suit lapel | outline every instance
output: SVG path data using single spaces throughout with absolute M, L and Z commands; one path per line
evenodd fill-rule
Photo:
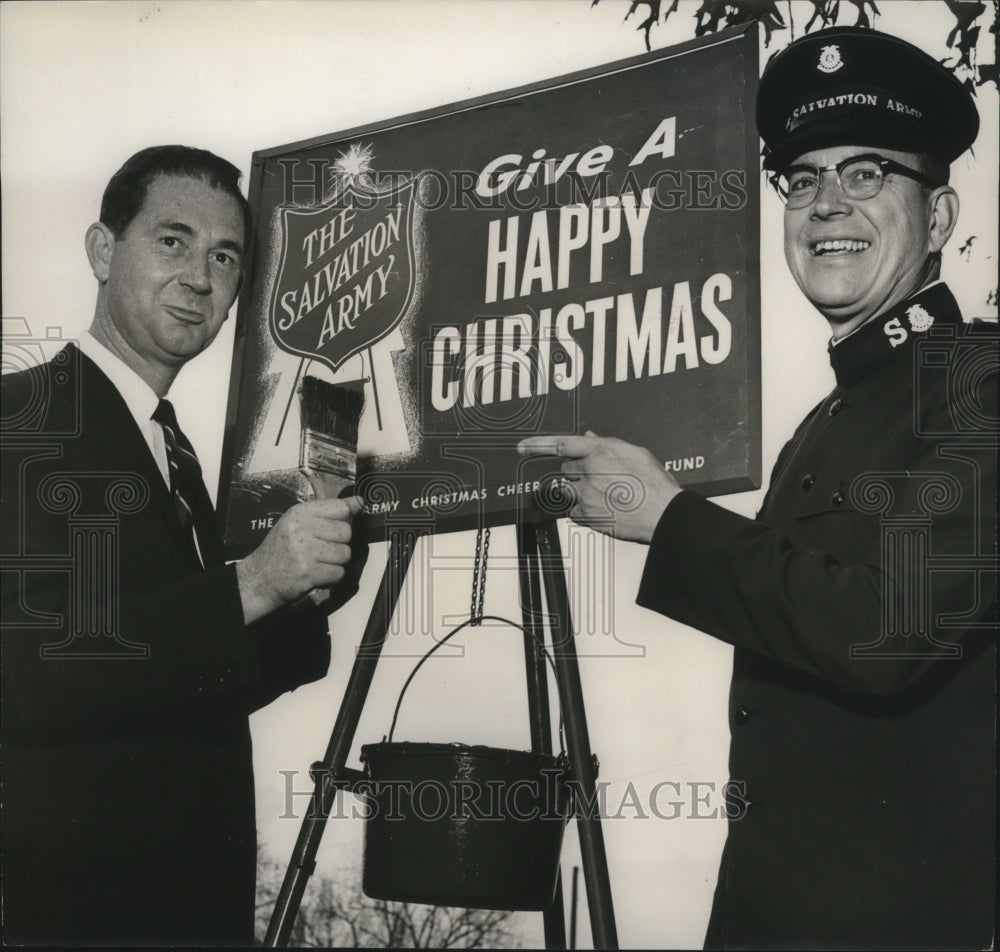
M 101 370 L 74 345 L 70 344 L 78 356 L 80 377 L 81 427 L 88 444 L 94 448 L 94 456 L 108 469 L 135 473 L 144 480 L 149 490 L 148 508 L 162 526 L 167 527 L 177 546 L 190 555 L 193 570 L 200 571 L 201 567 L 191 543 L 176 514 L 171 495 L 147 442 L 122 396 Z

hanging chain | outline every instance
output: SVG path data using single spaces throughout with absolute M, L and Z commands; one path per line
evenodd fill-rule
M 490 528 L 479 528 L 477 534 L 472 585 L 470 615 L 472 626 L 480 626 L 483 615 L 486 577 L 490 539 Z
M 480 579 L 477 616 L 481 622 L 484 612 L 484 602 L 490 541 L 490 530 L 488 527 L 484 533 Z

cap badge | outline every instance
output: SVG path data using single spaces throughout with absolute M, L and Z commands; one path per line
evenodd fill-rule
M 915 332 L 924 332 L 928 330 L 934 322 L 934 318 L 925 308 L 918 304 L 915 304 L 907 309 L 906 313 L 909 320 L 911 329 Z
M 838 45 L 830 45 L 822 48 L 817 68 L 824 73 L 834 73 L 844 65 Z

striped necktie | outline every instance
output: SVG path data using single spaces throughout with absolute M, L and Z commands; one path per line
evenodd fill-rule
M 180 428 L 172 405 L 167 399 L 161 399 L 151 418 L 162 426 L 170 474 L 170 490 L 175 510 L 182 526 L 194 545 L 203 567 L 208 568 L 222 565 L 224 561 L 220 537 L 213 507 L 203 481 L 201 468 L 192 446 Z

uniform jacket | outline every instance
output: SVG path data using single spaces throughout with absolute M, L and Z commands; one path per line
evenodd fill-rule
M 764 505 L 753 522 L 684 491 L 667 507 L 652 540 L 638 598 L 639 603 L 717 637 L 735 647 L 730 703 L 730 823 L 706 945 L 737 948 L 986 948 L 992 941 L 994 910 L 994 768 L 996 589 L 997 330 L 984 324 L 964 325 L 949 289 L 938 283 L 857 331 L 830 351 L 838 386 L 807 417 L 779 456 Z
M 329 660 L 327 618 L 312 607 L 282 610 L 246 628 L 233 565 L 201 565 L 180 524 L 162 476 L 126 405 L 108 379 L 72 344 L 46 365 L 3 377 L 4 422 L 3 467 L 3 879 L 5 936 L 10 941 L 116 944 L 252 943 L 255 869 L 255 814 L 248 714 L 281 693 L 325 674 Z

